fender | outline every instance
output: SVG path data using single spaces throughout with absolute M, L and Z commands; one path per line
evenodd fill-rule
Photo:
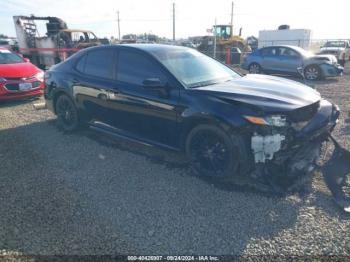
M 180 138 L 179 144 L 181 149 L 183 149 L 184 145 L 187 135 L 193 127 L 197 126 L 197 125 L 206 123 L 207 124 L 212 124 L 222 128 L 225 132 L 230 133 L 234 132 L 234 130 L 239 130 L 239 126 L 241 126 L 243 122 L 234 123 L 232 119 L 228 119 L 213 113 L 210 114 L 201 112 L 200 110 L 196 111 L 191 110 L 193 109 L 189 109 L 184 111 L 180 114 L 178 118 L 179 132 L 181 133 Z

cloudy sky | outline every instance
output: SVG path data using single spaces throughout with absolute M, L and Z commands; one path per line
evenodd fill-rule
M 116 11 L 120 10 L 121 34 L 150 32 L 167 37 L 172 38 L 172 3 L 175 2 L 176 8 L 176 38 L 198 35 L 205 35 L 207 29 L 212 27 L 216 17 L 217 23 L 226 24 L 230 22 L 231 0 L 117 0 L 100 0 L 96 1 L 74 0 L 0 0 L 1 4 L 0 15 L 0 32 L 15 37 L 12 15 L 21 15 L 56 16 L 65 20 L 70 28 L 90 29 L 95 32 L 98 37 L 104 37 L 117 36 Z M 242 27 L 244 36 L 253 35 L 258 35 L 258 31 L 264 29 L 275 29 L 281 24 L 289 24 L 293 28 L 305 28 L 313 30 L 313 38 L 350 38 L 350 0 L 334 0 L 330 1 L 312 0 L 234 0 L 234 24 L 236 33 Z

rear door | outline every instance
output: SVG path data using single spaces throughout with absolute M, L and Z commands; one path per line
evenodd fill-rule
M 87 112 L 92 118 L 104 121 L 108 121 L 112 117 L 108 102 L 109 98 L 118 95 L 118 90 L 114 79 L 115 77 L 115 69 L 116 53 L 113 48 L 104 48 L 102 49 L 92 50 L 84 55 L 79 61 L 76 66 L 76 70 L 75 79 L 73 79 L 73 90 L 75 98 L 79 107 Z

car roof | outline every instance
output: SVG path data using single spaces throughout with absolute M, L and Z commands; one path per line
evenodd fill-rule
M 271 46 L 266 46 L 262 48 L 271 48 L 275 47 L 280 48 L 281 47 L 285 47 L 293 49 L 298 49 L 301 47 L 290 45 L 275 45 Z
M 178 50 L 178 51 L 183 50 L 188 50 L 189 48 L 182 46 L 169 45 L 161 44 L 146 44 L 148 43 L 142 44 L 122 44 L 118 46 L 121 46 L 129 48 L 137 49 L 151 53 L 165 51 L 163 52 Z
M 296 46 L 290 45 L 278 45 L 274 46 L 267 46 L 260 49 L 269 48 L 274 48 L 272 47 L 282 48 L 284 47 L 289 48 L 299 53 L 303 52 L 307 52 L 308 51 L 304 49 L 304 48 Z
M 112 48 L 122 48 L 134 50 L 138 50 L 143 51 L 152 55 L 166 53 L 170 51 L 179 51 L 194 50 L 191 48 L 182 46 L 178 46 L 161 44 L 151 44 L 147 43 L 143 44 L 144 43 L 141 43 L 137 44 L 127 44 L 107 45 L 103 45 L 92 47 L 91 47 L 84 49 L 84 51 L 95 50 L 93 49 Z

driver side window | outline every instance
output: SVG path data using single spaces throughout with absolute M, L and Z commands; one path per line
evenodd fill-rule
M 284 48 L 280 48 L 279 51 L 280 56 L 286 57 L 288 58 L 292 58 L 296 59 L 300 57 L 300 55 L 295 51 L 289 48 L 282 47 Z
M 126 83 L 134 85 L 142 86 L 144 80 L 151 78 L 157 78 L 163 83 L 165 84 L 166 78 L 161 69 L 157 64 L 152 61 L 147 57 L 135 52 L 121 50 L 118 55 L 117 72 L 117 80 Z

